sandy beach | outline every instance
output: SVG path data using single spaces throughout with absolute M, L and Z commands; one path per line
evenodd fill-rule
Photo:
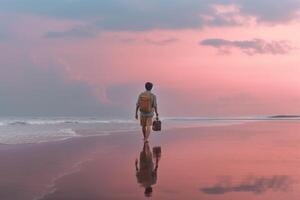
M 300 29 L 300 0 L 99 0 L 0 0 L 0 200 L 141 200 L 145 199 L 162 200 L 300 200 L 300 39 L 297 35 Z
M 177 199 L 238 200 L 242 199 L 249 200 L 298 200 L 300 196 L 300 146 L 300 125 L 298 121 L 261 121 L 234 125 L 177 129 L 173 129 L 159 133 L 152 133 L 148 148 L 161 147 L 161 153 L 152 187 L 151 199 Z M 135 160 L 140 158 L 140 154 L 143 149 L 142 137 L 140 133 L 128 132 L 113 135 L 81 137 L 60 141 L 35 144 L 7 145 L 0 145 L 0 157 L 1 161 L 0 170 L 0 199 L 11 200 L 28 200 L 32 199 L 51 200 L 82 199 L 86 200 L 113 199 L 145 199 L 144 189 L 138 181 Z

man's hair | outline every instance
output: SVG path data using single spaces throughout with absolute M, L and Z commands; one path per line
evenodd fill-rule
M 145 82 L 145 87 L 147 91 L 151 91 L 153 87 L 153 84 L 151 82 L 147 82 L 146 84 Z
M 153 191 L 151 186 L 150 186 L 146 188 L 145 187 L 145 192 L 144 193 L 146 197 L 151 197 L 152 195 L 152 193 Z

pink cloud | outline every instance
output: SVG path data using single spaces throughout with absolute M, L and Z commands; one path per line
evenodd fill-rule
M 68 39 L 47 39 L 42 36 L 54 27 L 64 30 L 72 26 L 73 22 L 56 23 L 55 21 L 50 21 L 39 26 L 41 19 L 30 18 L 25 24 L 35 27 L 35 33 L 31 35 L 32 31 L 25 26 L 12 29 L 20 35 L 28 35 L 27 40 L 20 39 L 25 49 L 19 48 L 19 44 L 15 43 L 0 45 L 0 52 L 7 56 L 6 61 L 1 60 L 1 64 L 6 63 L 33 63 L 41 67 L 59 66 L 67 72 L 66 78 L 78 81 L 85 81 L 91 87 L 102 102 L 109 104 L 119 103 L 117 98 L 112 101 L 107 94 L 107 88 L 112 86 L 133 85 L 139 85 L 143 90 L 143 83 L 150 80 L 154 82 L 165 112 L 176 115 L 219 115 L 292 112 L 300 112 L 299 76 L 300 71 L 298 67 L 299 57 L 296 51 L 283 56 L 263 55 L 255 56 L 251 59 L 237 51 L 233 50 L 231 55 L 225 57 L 216 55 L 214 50 L 199 46 L 197 42 L 202 39 L 214 37 L 218 38 L 227 36 L 227 40 L 242 40 L 246 38 L 266 38 L 270 40 L 291 40 L 295 46 L 300 45 L 300 40 L 292 35 L 299 28 L 299 24 L 295 24 L 273 27 L 267 27 L 260 25 L 254 27 L 220 28 L 210 28 L 202 30 L 169 31 L 125 32 L 102 32 L 92 38 Z M 177 38 L 176 42 L 166 42 L 162 45 L 149 44 L 145 40 L 163 42 L 167 38 Z M 130 37 L 132 42 L 124 42 Z M 134 102 L 127 102 L 132 106 Z

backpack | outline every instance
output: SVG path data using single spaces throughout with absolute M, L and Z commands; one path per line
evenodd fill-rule
M 152 94 L 142 93 L 140 96 L 139 100 L 139 104 L 140 110 L 141 112 L 150 113 L 152 110 L 151 95 Z

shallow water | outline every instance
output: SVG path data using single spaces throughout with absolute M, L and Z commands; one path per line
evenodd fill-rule
M 105 135 L 117 133 L 124 133 L 130 131 L 135 131 L 140 130 L 139 122 L 131 119 L 106 119 L 82 117 L 81 118 L 71 117 L 52 117 L 20 118 L 12 118 L 0 118 L 0 144 L 13 144 L 36 143 L 61 140 L 77 137 L 96 135 Z M 212 118 L 172 117 L 162 118 L 163 129 L 168 130 L 176 128 L 198 127 L 213 126 L 227 126 L 235 124 L 241 124 L 256 121 L 278 121 L 283 120 L 296 121 L 300 121 L 300 117 L 278 117 L 274 118 L 270 117 L 259 117 L 256 116 L 252 117 L 241 117 L 219 118 Z
M 142 199 L 150 195 L 154 199 L 179 199 L 238 200 L 242 199 L 247 200 L 300 200 L 300 133 L 300 123 L 293 121 L 258 122 L 227 126 L 193 128 L 172 130 L 161 134 L 157 133 L 152 133 L 149 149 L 160 146 L 161 154 L 154 177 L 146 172 L 141 173 L 143 178 L 137 176 L 137 172 L 141 171 L 141 160 L 145 161 L 143 165 L 154 171 L 156 160 L 152 151 L 152 157 L 147 154 L 149 158 L 141 158 L 143 150 L 142 142 L 133 135 L 125 137 L 112 137 L 112 143 L 107 142 L 93 152 L 93 157 L 90 161 L 83 164 L 78 172 L 63 177 L 56 181 L 53 187 L 53 193 L 45 195 L 43 199 L 137 199 Z M 138 161 L 138 171 L 135 166 L 136 157 Z M 151 187 L 146 192 L 145 188 Z M 104 150 L 105 147 L 112 147 Z
M 0 118 L 0 144 L 13 144 L 36 143 L 52 141 L 62 140 L 74 137 L 78 137 L 96 135 L 105 135 L 117 133 L 121 133 L 131 131 L 136 131 L 140 129 L 139 122 L 135 120 L 117 119 L 113 119 L 81 118 Z M 163 119 L 163 128 L 168 129 L 181 127 L 204 126 L 229 125 L 233 123 L 241 123 L 241 121 L 227 120 L 228 121 L 197 119 L 179 119 L 176 118 L 172 119 Z

